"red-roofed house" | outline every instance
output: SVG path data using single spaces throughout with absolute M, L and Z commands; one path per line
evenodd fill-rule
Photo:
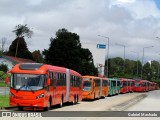
M 25 59 L 11 56 L 2 55 L 1 57 L 0 55 L 0 64 L 4 64 L 7 65 L 9 70 L 11 70 L 13 66 L 19 63 L 36 63 L 36 62 L 29 59 Z

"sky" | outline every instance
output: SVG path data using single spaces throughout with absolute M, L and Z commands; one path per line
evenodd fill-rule
M 57 31 L 62 28 L 66 28 L 68 31 L 76 33 L 80 36 L 80 40 L 82 44 L 92 44 L 107 43 L 107 38 L 100 37 L 99 35 L 104 36 L 109 38 L 109 58 L 118 57 L 124 57 L 124 47 L 116 44 L 125 45 L 125 57 L 131 59 L 136 60 L 139 53 L 139 59 L 141 62 L 143 53 L 143 47 L 144 49 L 144 61 L 155 60 L 160 61 L 160 0 L 0 0 L 0 39 L 5 37 L 7 41 L 6 48 L 8 48 L 11 43 L 15 38 L 15 33 L 12 32 L 17 24 L 27 24 L 28 27 L 32 29 L 34 33 L 31 39 L 25 38 L 27 44 L 30 51 L 49 49 L 50 39 L 52 37 L 54 38 Z M 155 46 L 152 48 L 144 48 L 149 46 Z

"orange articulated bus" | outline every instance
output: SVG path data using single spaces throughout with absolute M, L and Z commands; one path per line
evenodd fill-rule
M 107 78 L 103 78 L 92 76 L 83 76 L 83 88 L 82 99 L 91 99 L 93 100 L 97 98 L 99 99 L 100 97 L 104 97 L 108 96 L 108 80 Z
M 49 110 L 51 106 L 58 104 L 61 108 L 63 104 L 63 103 L 68 102 L 76 103 L 82 100 L 82 76 L 78 73 L 75 71 L 66 68 L 44 64 L 36 63 L 22 63 L 14 66 L 12 70 L 7 73 L 11 73 L 10 88 L 10 106 L 17 106 L 22 111 L 24 107 L 43 108 L 46 110 Z M 6 77 L 6 83 L 8 83 L 8 77 Z

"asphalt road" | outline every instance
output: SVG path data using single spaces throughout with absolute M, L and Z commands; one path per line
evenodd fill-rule
M 125 110 L 128 111 L 160 111 L 160 90 L 154 90 L 156 91 L 151 91 L 147 93 L 148 95 L 148 96 L 139 102 L 135 105 Z
M 130 113 L 138 113 L 137 116 L 138 114 L 143 115 L 143 113 L 152 113 L 152 115 L 156 115 L 158 112 L 158 115 L 160 115 L 160 90 L 154 90 L 156 91 L 151 91 L 147 93 L 148 96 L 133 106 L 125 110 L 126 111 L 134 111 Z M 159 120 L 160 118 L 160 116 L 159 118 L 157 117 L 134 117 L 135 120 Z
M 106 111 L 111 107 L 116 105 L 123 101 L 123 102 L 133 98 L 137 95 L 142 93 L 129 93 L 127 94 L 121 94 L 117 96 L 109 97 L 107 97 L 104 99 L 97 100 L 92 102 L 90 101 L 86 101 L 79 103 L 81 104 L 73 105 L 67 105 L 61 108 L 55 108 L 49 111 L 52 111 L 89 111 L 90 110 L 95 111 Z M 139 101 L 134 105 L 124 111 L 128 111 L 129 113 L 135 111 L 143 111 L 160 111 L 160 101 L 159 103 L 160 97 L 160 90 L 155 90 L 157 91 L 151 91 L 146 93 L 148 96 L 140 101 Z M 24 119 L 29 120 L 29 119 L 34 120 L 50 119 L 51 120 L 76 120 L 106 120 L 104 119 L 111 120 L 148 120 L 159 120 L 160 118 L 154 117 L 131 117 L 127 116 L 129 117 L 56 117 L 38 118 L 23 118 Z M 16 117 L 12 119 L 15 120 L 20 120 L 22 119 L 21 117 Z M 7 120 L 6 117 L 5 120 Z M 7 118 L 10 119 L 12 118 Z
M 92 101 L 83 101 L 78 104 L 74 105 L 65 106 L 61 108 L 50 110 L 53 111 L 107 111 L 112 107 L 124 102 L 134 98 L 137 96 L 141 95 L 143 93 L 128 93 L 126 94 L 121 94 L 114 96 L 110 97 L 106 97 L 104 100 L 103 98 L 98 100 Z
M 0 95 L 8 95 L 9 93 L 9 88 L 7 87 L 0 87 Z

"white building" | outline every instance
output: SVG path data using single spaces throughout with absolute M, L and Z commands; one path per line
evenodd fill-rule
M 88 48 L 90 51 L 92 53 L 95 67 L 97 67 L 99 72 L 99 74 L 103 76 L 104 74 L 105 61 L 105 57 L 107 52 L 106 45 L 104 44 L 82 44 L 83 49 L 84 48 Z

